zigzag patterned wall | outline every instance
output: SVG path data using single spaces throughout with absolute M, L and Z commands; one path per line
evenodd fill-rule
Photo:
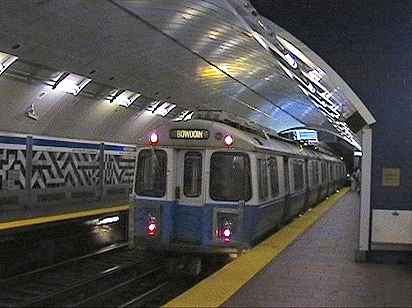
M 76 187 L 97 186 L 101 184 L 99 179 L 100 157 L 99 150 L 89 151 L 82 149 L 69 149 L 69 151 L 64 151 L 57 149 L 56 151 L 50 150 L 34 150 L 31 158 L 32 174 L 30 183 L 32 189 L 42 189 L 60 187 Z M 0 192 L 3 191 L 21 190 L 25 189 L 26 165 L 26 150 L 16 149 L 17 145 L 10 145 L 10 148 L 4 148 L 4 144 L 0 150 Z M 104 154 L 103 185 L 120 184 L 131 184 L 133 180 L 133 175 L 135 164 L 135 152 L 130 152 L 114 154 L 112 150 L 110 154 Z
M 31 186 L 33 189 L 40 188 L 40 189 L 56 187 L 65 187 L 94 186 L 99 184 L 99 153 L 71 153 L 63 152 L 41 151 L 33 151 L 32 172 Z
M 6 149 L 0 149 L 0 191 L 5 190 L 20 190 L 25 188 L 25 178 L 26 172 L 25 168 L 26 164 L 26 150 Z
M 116 155 L 110 154 L 108 155 L 104 155 L 104 159 L 105 163 L 104 172 L 105 175 L 104 180 L 104 185 L 115 184 L 127 184 L 125 183 L 131 184 L 133 181 L 133 177 L 135 165 L 135 155 Z

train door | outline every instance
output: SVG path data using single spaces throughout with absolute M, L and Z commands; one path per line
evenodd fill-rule
M 175 181 L 175 220 L 174 231 L 172 235 L 172 240 L 182 242 L 202 242 L 203 225 L 202 221 L 203 211 L 203 205 L 205 201 L 203 177 L 204 175 L 204 152 L 193 150 L 177 150 L 175 153 L 174 167 Z
M 284 165 L 284 171 L 285 189 L 285 194 L 286 196 L 290 195 L 290 178 L 289 165 L 289 161 L 288 157 L 283 157 Z
M 326 198 L 328 194 L 328 183 L 327 178 L 328 180 L 327 169 L 327 162 L 325 161 L 321 161 L 320 177 L 321 189 L 319 199 L 322 200 Z

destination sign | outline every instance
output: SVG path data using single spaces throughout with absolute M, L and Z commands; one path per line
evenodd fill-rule
M 171 130 L 170 131 L 170 138 L 173 139 L 208 139 L 209 137 L 209 132 L 208 130 L 200 129 L 173 129 Z

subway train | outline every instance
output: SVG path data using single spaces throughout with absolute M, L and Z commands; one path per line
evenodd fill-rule
M 216 253 L 236 254 L 255 245 L 266 236 L 330 195 L 346 183 L 346 167 L 342 160 L 328 151 L 313 147 L 304 147 L 297 141 L 282 137 L 256 124 L 235 118 L 225 113 L 214 111 L 197 112 L 189 121 L 173 121 L 149 133 L 146 140 L 140 140 L 137 146 L 135 173 L 131 197 L 132 213 L 130 220 L 131 238 L 134 244 L 147 249 L 172 251 L 195 254 Z

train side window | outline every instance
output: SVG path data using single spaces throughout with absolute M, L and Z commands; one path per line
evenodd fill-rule
M 137 165 L 137 169 L 135 183 L 135 192 L 139 195 L 144 196 L 157 197 L 161 197 L 165 195 L 166 191 L 166 177 L 167 155 L 165 151 L 159 150 L 143 150 L 139 152 Z
M 279 195 L 279 187 L 278 168 L 277 160 L 275 157 L 271 157 L 269 160 L 269 165 L 270 181 L 271 193 L 271 197 L 273 198 Z
M 312 185 L 315 186 L 319 184 L 319 172 L 318 161 L 314 160 L 313 162 L 312 160 L 312 174 L 311 172 L 312 178 Z
M 184 178 L 183 191 L 185 196 L 190 197 L 196 197 L 200 196 L 201 192 L 202 170 L 202 157 L 201 153 L 197 152 L 188 152 L 185 154 L 184 165 Z
M 320 160 L 318 163 L 318 173 L 319 171 L 318 178 L 318 183 L 321 184 L 322 184 L 323 181 L 322 176 L 323 178 L 322 171 L 322 163 Z
M 293 164 L 294 182 L 294 189 L 295 191 L 303 189 L 304 185 L 304 165 L 302 161 L 298 160 L 294 160 Z
M 267 167 L 267 163 L 266 159 L 258 159 L 258 166 L 257 164 L 258 170 L 258 179 L 259 199 L 262 200 L 266 200 L 268 197 L 268 182 Z
M 326 162 L 322 162 L 321 169 L 322 167 L 322 174 L 321 172 L 322 178 L 322 183 L 326 183 L 327 181 L 327 164 Z
M 315 186 L 315 179 L 316 177 L 314 161 L 313 160 L 309 160 L 307 161 L 307 165 L 308 171 L 307 169 L 308 181 L 308 186 L 311 187 Z
M 249 156 L 243 153 L 237 153 L 217 152 L 212 154 L 210 164 L 210 185 L 209 183 L 210 196 L 213 200 L 228 201 L 237 201 L 241 200 L 248 201 L 251 197 L 251 186 L 250 163 Z
M 333 165 L 331 164 L 329 164 L 329 181 L 332 181 L 333 179 Z

